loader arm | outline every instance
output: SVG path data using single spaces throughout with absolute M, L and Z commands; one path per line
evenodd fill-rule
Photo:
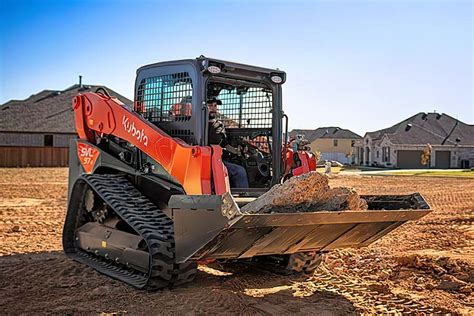
M 113 135 L 130 143 L 161 164 L 164 169 L 182 185 L 187 194 L 193 195 L 198 194 L 212 194 L 211 181 L 213 181 L 215 194 L 223 194 L 230 191 L 227 171 L 221 160 L 222 150 L 219 146 L 192 146 L 179 139 L 171 137 L 156 126 L 150 123 L 128 108 L 118 99 L 98 93 L 89 92 L 76 96 L 73 100 L 76 130 L 80 138 L 95 144 L 95 134 L 102 135 Z

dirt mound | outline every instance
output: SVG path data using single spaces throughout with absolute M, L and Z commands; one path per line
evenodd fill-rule
M 474 281 L 474 271 L 468 263 L 450 258 L 446 257 L 435 258 L 427 256 L 422 256 L 414 254 L 397 257 L 395 259 L 398 264 L 398 271 L 407 271 L 420 270 L 425 276 L 430 278 L 434 283 L 429 284 L 427 288 L 436 288 L 448 291 L 454 291 L 462 293 L 471 294 L 473 289 Z
M 321 210 L 328 211 L 359 210 L 363 210 L 367 209 L 367 202 L 359 197 L 356 191 L 350 188 L 342 187 L 330 188 L 328 177 L 317 172 L 310 172 L 290 179 L 282 184 L 277 185 L 254 201 L 242 207 L 241 211 L 249 213 L 271 213 L 275 212 L 282 213 L 286 213 L 312 211 L 317 211 Z

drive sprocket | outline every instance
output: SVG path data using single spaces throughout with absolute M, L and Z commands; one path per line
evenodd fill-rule
M 106 218 L 108 213 L 107 211 L 107 207 L 105 203 L 99 201 L 91 189 L 87 189 L 84 196 L 84 204 L 85 208 L 92 220 L 99 223 L 103 223 L 104 222 Z

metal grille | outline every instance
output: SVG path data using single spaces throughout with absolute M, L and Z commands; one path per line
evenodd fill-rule
M 225 89 L 221 90 L 217 98 L 223 102 L 219 107 L 218 119 L 222 121 L 227 128 L 271 128 L 272 124 L 272 93 L 264 89 L 256 87 L 250 87 L 245 91 L 239 90 L 235 88 L 230 90 Z
M 264 153 L 270 154 L 271 152 L 271 136 L 267 136 L 259 135 L 261 136 L 254 137 L 252 138 L 248 136 L 243 137 L 243 140 L 256 147 L 261 151 Z
M 163 122 L 186 121 L 190 120 L 192 113 L 192 80 L 187 72 L 172 74 L 143 79 L 140 84 L 137 93 L 136 111 L 141 114 L 148 120 L 154 122 Z

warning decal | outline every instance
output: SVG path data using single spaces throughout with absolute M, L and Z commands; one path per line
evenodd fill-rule
M 100 153 L 98 150 L 90 145 L 84 143 L 78 142 L 77 145 L 77 149 L 78 157 L 86 173 L 91 173 L 98 157 L 99 157 Z

